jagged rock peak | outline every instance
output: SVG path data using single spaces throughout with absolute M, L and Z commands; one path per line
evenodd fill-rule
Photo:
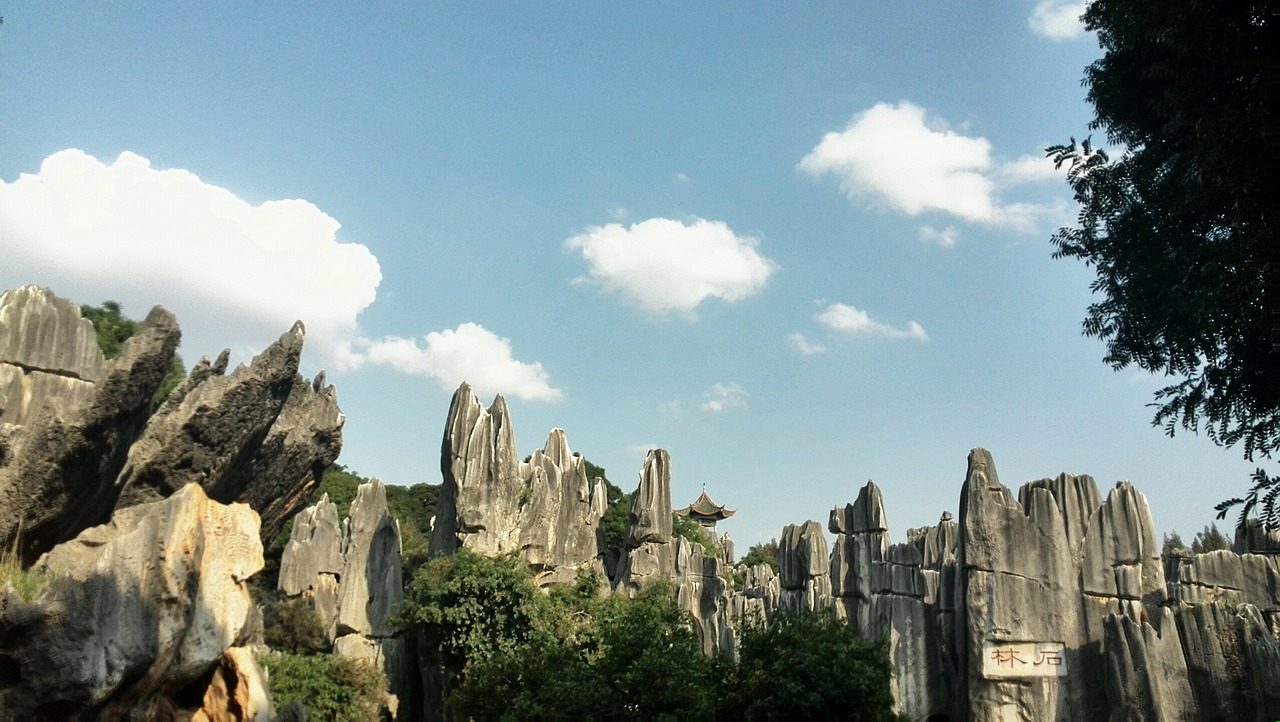
M 0 540 L 11 540 L 18 521 L 23 524 L 24 556 L 28 561 L 92 525 L 101 524 L 110 517 L 119 491 L 112 485 L 130 447 L 148 421 L 152 396 L 169 370 L 181 335 L 173 315 L 156 306 L 122 347 L 118 356 L 105 365 L 97 382 L 91 384 L 70 378 L 65 381 L 84 387 L 86 393 L 67 399 L 54 399 L 24 427 L 10 435 L 10 464 L 0 468 Z M 30 375 L 49 376 L 38 371 Z
M 291 596 L 296 596 L 317 585 L 317 577 L 321 574 L 340 574 L 343 566 L 342 537 L 339 527 L 337 505 L 330 501 L 326 492 L 315 505 L 307 508 L 295 515 L 290 539 L 282 553 L 278 583 L 278 588 Z
M 869 532 L 882 532 L 888 530 L 888 523 L 884 508 L 883 497 L 877 485 L 872 481 L 868 481 L 859 492 L 855 502 L 848 504 L 843 508 L 837 507 L 832 510 L 828 526 L 830 531 L 837 534 L 849 534 Z
M 442 485 L 431 545 L 431 555 L 451 554 L 463 547 L 485 554 L 499 554 L 514 550 L 518 545 L 521 498 L 525 486 L 517 453 L 514 433 L 505 400 L 499 395 L 488 410 L 483 408 L 468 384 L 463 383 L 454 394 L 441 446 Z
M 646 542 L 659 543 L 669 543 L 672 535 L 672 508 L 670 498 L 670 455 L 665 449 L 655 449 L 648 452 L 640 477 L 639 486 L 631 507 L 627 546 L 634 548 Z
M 73 301 L 56 296 L 50 289 L 30 284 L 0 293 L 0 362 L 87 381 L 96 381 L 101 376 L 104 361 L 92 323 L 81 316 L 79 308 Z

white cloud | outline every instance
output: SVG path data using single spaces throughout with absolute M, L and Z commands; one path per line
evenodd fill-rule
M 1042 0 L 1034 8 L 1028 20 L 1028 24 L 1033 33 L 1057 41 L 1076 38 L 1085 32 L 1085 28 L 1079 17 L 1085 12 L 1085 2 L 1063 2 L 1059 0 Z
M 956 244 L 958 237 L 958 232 L 955 227 L 949 226 L 941 230 L 937 230 L 931 226 L 926 225 L 921 228 L 920 233 L 920 241 L 946 249 L 953 248 Z
M 686 184 L 690 182 L 690 177 L 686 174 L 682 172 L 676 172 L 673 177 L 673 181 L 678 184 Z
M 717 413 L 732 409 L 747 408 L 747 395 L 745 390 L 737 383 L 722 384 L 716 383 L 705 395 L 705 400 L 701 407 L 704 412 Z
M 335 240 L 340 223 L 306 200 L 273 200 L 255 206 L 183 169 L 154 170 L 147 159 L 126 151 L 109 165 L 73 148 L 48 156 L 37 174 L 21 174 L 13 183 L 0 182 L 0 246 L 4 247 L 6 283 L 59 282 L 53 290 L 87 304 L 108 298 L 120 300 L 132 315 L 143 316 L 153 303 L 160 303 L 176 314 L 187 336 L 183 347 L 200 355 L 217 353 L 228 341 L 212 341 L 200 330 L 260 348 L 302 318 L 312 339 L 330 343 L 355 331 L 357 315 L 373 301 L 382 276 L 377 260 L 365 246 Z M 192 341 L 222 345 L 192 348 Z
M 588 267 L 588 280 L 608 292 L 618 293 L 645 310 L 660 314 L 675 312 L 691 315 L 699 304 L 709 298 L 718 298 L 728 302 L 738 301 L 757 293 L 777 268 L 774 263 L 757 252 L 755 238 L 738 236 L 722 222 L 694 218 L 688 223 L 662 218 L 653 218 L 627 227 L 617 224 L 588 228 L 586 232 L 565 241 L 566 249 L 580 251 Z
M 1015 160 L 1004 164 L 997 168 L 994 175 L 996 180 L 1003 185 L 1009 185 L 1050 180 L 1063 181 L 1066 176 L 1065 170 L 1055 169 L 1053 160 L 1045 155 L 1024 155 Z
M 819 343 L 811 341 L 802 333 L 797 332 L 789 335 L 788 340 L 797 351 L 803 355 L 814 355 L 822 353 L 826 351 L 826 347 Z
M 906 338 L 925 341 L 929 338 L 924 329 L 914 321 L 910 321 L 906 328 L 898 328 L 873 320 L 867 312 L 842 303 L 833 303 L 813 318 L 830 330 L 850 336 L 870 335 L 891 338 Z
M 854 117 L 842 132 L 830 132 L 797 164 L 800 170 L 815 176 L 835 175 L 841 189 L 851 201 L 866 197 L 879 199 L 899 211 L 913 216 L 932 211 L 948 213 L 965 221 L 1025 229 L 1023 213 L 1011 213 L 1011 207 L 1001 206 L 996 197 L 997 180 L 1013 179 L 1014 175 L 1002 175 L 991 159 L 991 145 L 985 138 L 964 136 L 948 129 L 943 121 L 926 117 L 925 109 L 905 101 L 897 105 L 880 103 Z M 1023 169 L 1021 158 L 1010 173 Z
M 519 362 L 512 357 L 511 342 L 474 323 L 463 323 L 455 329 L 428 333 L 425 337 L 425 348 L 412 339 L 391 337 L 371 342 L 353 358 L 355 364 L 369 363 L 385 365 L 407 374 L 426 376 L 436 380 L 445 391 L 452 391 L 466 380 L 482 398 L 499 393 L 530 400 L 555 401 L 562 398 L 562 392 L 550 385 L 548 376 L 541 364 Z
M 229 346 L 239 355 L 255 354 L 301 318 L 307 326 L 307 357 L 328 366 L 353 369 L 371 361 L 437 379 L 453 376 L 459 359 L 466 359 L 493 389 L 527 398 L 554 399 L 560 394 L 549 386 L 541 366 L 512 361 L 509 344 L 472 323 L 427 337 L 426 351 L 405 339 L 364 340 L 360 335 L 356 317 L 374 301 L 382 277 L 377 259 L 365 245 L 337 241 L 338 222 L 311 203 L 300 199 L 272 200 L 256 206 L 184 169 L 154 169 L 146 158 L 125 151 L 112 163 L 103 163 L 80 150 L 68 149 L 46 157 L 37 173 L 26 173 L 0 185 L 0 288 L 36 282 L 83 304 L 117 299 L 131 316 L 142 317 L 156 303 L 176 314 L 183 331 L 182 351 L 188 363 Z M 475 349 L 484 349 L 493 356 L 475 359 Z

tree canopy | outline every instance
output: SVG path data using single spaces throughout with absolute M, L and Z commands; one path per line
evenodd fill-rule
M 1093 0 L 1083 16 L 1088 28 L 1095 31 L 1105 54 L 1086 69 L 1083 82 L 1096 114 L 1089 128 L 1104 131 L 1113 154 L 1085 140 L 1047 149 L 1059 165 L 1069 165 L 1068 180 L 1081 207 L 1077 226 L 1061 229 L 1053 238 L 1057 257 L 1077 257 L 1098 271 L 1092 289 L 1103 298 L 1089 307 L 1083 331 L 1107 343 L 1106 361 L 1117 369 L 1132 365 L 1176 379 L 1157 393 L 1155 422 L 1172 435 L 1178 427 L 1195 431 L 1203 427 L 1211 439 L 1224 446 L 1242 445 L 1246 457 L 1270 456 L 1280 445 L 1280 273 L 1280 244 L 1274 238 L 1277 154 L 1276 19 L 1272 2 L 1231 0 Z

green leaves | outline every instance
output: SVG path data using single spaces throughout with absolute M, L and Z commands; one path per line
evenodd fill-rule
M 1086 69 L 1083 83 L 1096 112 L 1090 128 L 1103 131 L 1116 153 L 1095 149 L 1089 140 L 1050 147 L 1046 151 L 1058 166 L 1069 165 L 1068 181 L 1081 208 L 1076 224 L 1053 235 L 1054 258 L 1078 258 L 1098 271 L 1092 290 L 1101 298 L 1088 307 L 1083 333 L 1106 342 L 1105 361 L 1118 370 L 1130 365 L 1175 378 L 1155 394 L 1153 423 L 1172 435 L 1180 429 L 1205 432 L 1217 445 L 1242 448 L 1245 458 L 1268 457 L 1280 448 L 1280 275 L 1280 243 L 1276 242 L 1275 216 L 1280 197 L 1269 180 L 1280 163 L 1280 120 L 1276 116 L 1278 65 L 1274 59 L 1276 16 L 1270 2 L 1251 1 L 1224 3 L 1201 0 L 1093 0 L 1085 11 L 1086 26 L 1097 31 L 1104 55 Z

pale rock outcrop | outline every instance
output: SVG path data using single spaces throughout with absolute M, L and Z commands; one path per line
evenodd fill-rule
M 453 396 L 442 443 L 441 466 L 443 481 L 437 508 L 431 543 L 431 556 L 452 554 L 463 548 L 489 555 L 505 553 L 519 548 L 521 499 L 525 488 L 521 475 L 514 434 L 505 400 L 499 395 L 488 410 L 482 407 L 469 386 L 463 383 Z
M 336 654 L 369 662 L 384 673 L 392 696 L 387 703 L 394 715 L 399 699 L 405 699 L 414 678 L 403 634 L 389 620 L 403 599 L 400 529 L 388 510 L 385 486 L 376 478 L 359 486 L 339 538 L 336 507 L 325 494 L 316 505 L 306 508 L 295 517 L 291 537 L 283 553 L 278 587 L 286 596 L 307 598 L 319 614 Z
M 118 491 L 112 483 L 125 461 L 129 449 L 148 421 L 151 398 L 169 369 L 181 334 L 172 315 L 156 306 L 140 325 L 136 334 L 123 344 L 120 354 L 103 368 L 87 393 L 70 402 L 47 403 L 26 425 L 8 430 L 6 463 L 0 470 L 0 542 L 10 547 L 21 526 L 22 556 L 28 563 L 41 553 L 74 536 L 84 528 L 107 521 L 117 503 Z
M 833 510 L 828 528 L 837 535 L 831 558 L 833 602 L 837 615 L 847 619 L 864 638 L 888 638 L 890 658 L 896 669 L 910 669 L 913 673 L 896 675 L 890 682 L 899 713 L 913 719 L 923 719 L 932 714 L 950 712 L 953 693 L 946 683 L 946 636 L 954 619 L 954 604 L 944 604 L 939 592 L 942 575 L 947 574 L 948 584 L 954 575 L 957 526 L 946 513 L 937 527 L 909 530 L 907 544 L 890 544 L 881 490 L 870 481 L 860 491 L 855 503 Z
M 780 600 L 782 609 L 794 612 L 830 608 L 832 599 L 831 568 L 826 539 L 818 522 L 810 520 L 801 525 L 788 525 L 783 529 L 779 544 L 779 578 L 781 590 Z
M 732 590 L 722 575 L 726 567 L 719 557 L 707 553 L 702 546 L 679 537 L 675 541 L 675 567 L 673 571 L 678 605 L 692 617 L 693 630 L 699 639 L 703 653 L 709 655 L 721 655 L 732 659 L 736 648 L 735 618 L 732 613 L 738 609 L 729 602 Z
M 36 286 L 24 286 L 0 293 L 0 422 L 22 425 L 28 423 L 46 407 L 73 408 L 85 402 L 92 393 L 92 384 L 101 377 L 105 363 L 91 322 L 81 317 L 79 307 L 71 301 L 57 297 L 49 289 Z
M 254 608 L 245 580 L 264 565 L 256 513 L 243 504 L 222 505 L 207 498 L 200 487 L 191 484 L 164 500 L 119 510 L 108 524 L 89 529 L 45 555 L 37 566 L 57 576 L 31 603 L 4 607 L 0 626 L 4 631 L 0 649 L 8 673 L 0 674 L 0 707 L 20 718 L 119 719 L 127 715 L 146 717 L 147 711 L 173 707 L 175 694 L 210 675 L 227 650 L 243 642 Z
M 663 448 L 648 451 L 640 477 L 638 490 L 633 498 L 624 550 L 614 580 L 614 589 L 632 593 L 659 579 L 673 579 L 675 572 L 675 547 L 672 537 L 673 525 L 670 498 L 670 456 Z
M 353 634 L 376 638 L 392 636 L 396 631 L 389 623 L 390 617 L 404 597 L 400 556 L 400 534 L 398 524 L 388 511 L 385 486 L 376 478 L 359 486 L 344 527 L 344 561 L 340 578 L 341 592 L 339 602 L 338 635 Z
M 602 479 L 588 480 L 583 458 L 570 450 L 563 429 L 552 429 L 543 448 L 534 452 L 527 463 L 521 465 L 529 502 L 521 510 L 520 547 L 523 561 L 536 571 L 540 585 L 572 583 L 579 568 L 594 568 L 602 573 L 605 542 L 601 521 L 607 506 L 606 492 Z
M 232 647 L 226 651 L 218 663 L 210 683 L 203 696 L 203 706 L 191 716 L 191 722 L 270 722 L 275 719 L 275 712 L 267 686 L 267 680 L 250 649 L 244 647 Z

